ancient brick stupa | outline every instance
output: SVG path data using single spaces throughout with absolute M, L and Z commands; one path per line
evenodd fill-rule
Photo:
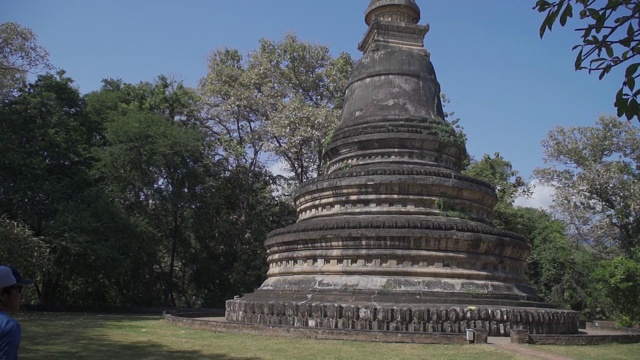
M 467 328 L 485 328 L 492 336 L 509 335 L 511 329 L 525 328 L 534 333 L 578 333 L 576 312 L 557 310 L 538 301 L 525 273 L 530 247 L 522 236 L 494 228 L 491 224 L 492 210 L 498 200 L 490 185 L 460 173 L 465 151 L 444 119 L 440 96 L 440 88 L 430 57 L 422 44 L 429 25 L 419 25 L 420 10 L 414 0 L 372 0 L 366 11 L 365 20 L 369 28 L 358 48 L 365 53 L 354 69 L 347 87 L 341 121 L 324 152 L 327 168 L 325 174 L 302 185 L 294 195 L 299 220 L 296 224 L 271 232 L 266 242 L 269 268 L 267 279 L 256 292 L 226 302 L 226 319 L 231 322 L 306 327 L 388 331 L 438 332 L 465 332 Z

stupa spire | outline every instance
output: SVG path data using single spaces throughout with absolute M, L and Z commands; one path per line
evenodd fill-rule
M 371 0 L 370 4 L 365 12 L 365 22 L 369 27 L 367 32 L 358 47 L 358 49 L 366 53 L 375 43 L 381 43 L 416 48 L 423 48 L 424 37 L 429 30 L 429 25 L 418 25 L 420 18 L 420 9 L 414 0 Z
M 389 21 L 417 24 L 420 19 L 420 9 L 414 0 L 371 0 L 370 4 L 365 13 L 365 23 L 370 26 L 374 19 L 379 19 Z

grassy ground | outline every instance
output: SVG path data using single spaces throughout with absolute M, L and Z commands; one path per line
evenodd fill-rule
M 558 355 L 569 358 L 583 360 L 625 360 L 640 359 L 640 344 L 604 344 L 606 345 L 588 346 L 555 346 L 540 345 L 538 346 L 532 345 L 528 347 L 536 350 Z
M 517 354 L 501 351 L 490 345 L 469 345 L 465 346 L 445 345 L 396 344 L 300 339 L 222 334 L 176 327 L 161 320 L 158 316 L 104 315 L 91 314 L 23 313 L 18 316 L 23 328 L 23 337 L 20 353 L 20 359 L 235 359 L 365 359 L 369 360 L 376 359 L 527 359 Z M 536 350 L 552 351 L 557 354 L 578 359 L 635 359 L 640 350 L 639 344 L 595 347 L 535 347 Z

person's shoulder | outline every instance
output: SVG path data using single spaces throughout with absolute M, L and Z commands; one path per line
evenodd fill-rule
M 0 311 L 0 332 L 2 333 L 6 333 L 11 332 L 16 329 L 19 328 L 18 322 L 12 317 L 8 314 L 4 312 Z

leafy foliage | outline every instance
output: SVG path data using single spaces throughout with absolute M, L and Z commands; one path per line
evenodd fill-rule
M 537 290 L 538 295 L 546 302 L 579 311 L 595 312 L 591 309 L 597 307 L 592 300 L 593 290 L 591 278 L 591 273 L 597 264 L 597 258 L 591 253 L 587 252 L 584 248 L 571 243 L 566 234 L 566 224 L 555 218 L 545 210 L 519 207 L 513 209 L 510 230 L 527 236 L 531 243 L 532 252 L 528 260 L 527 274 L 530 280 Z
M 636 60 L 639 53 L 640 37 L 640 0 L 610 0 L 606 1 L 588 0 L 559 0 L 555 1 L 537 0 L 534 9 L 546 15 L 540 27 L 540 37 L 544 36 L 546 30 L 551 30 L 554 24 L 559 22 L 561 26 L 565 26 L 569 18 L 574 17 L 574 6 L 578 8 L 580 21 L 587 23 L 575 29 L 581 33 L 581 44 L 575 45 L 572 50 L 578 50 L 575 62 L 575 70 L 586 70 L 590 72 L 599 72 L 600 79 L 607 75 L 614 67 L 626 66 L 623 83 L 616 95 L 615 105 L 618 110 L 618 117 L 625 115 L 627 119 L 638 118 L 640 111 L 638 99 L 640 95 L 640 89 L 636 89 L 636 80 L 640 75 L 639 69 L 640 63 Z
M 602 307 L 593 284 L 591 274 L 599 259 L 581 246 L 574 244 L 567 235 L 567 223 L 555 218 L 545 210 L 513 206 L 516 197 L 527 196 L 531 193 L 530 184 L 525 181 L 506 159 L 496 152 L 493 157 L 485 154 L 481 160 L 474 160 L 465 171 L 466 174 L 485 181 L 493 185 L 499 199 L 494 209 L 493 226 L 520 234 L 529 239 L 532 251 L 528 261 L 527 275 L 538 294 L 546 302 L 586 313 L 591 317 L 595 316 Z
M 4 101 L 14 94 L 22 86 L 26 85 L 27 75 L 30 73 L 35 73 L 39 71 L 52 70 L 52 66 L 48 63 L 48 53 L 46 49 L 37 44 L 37 37 L 31 30 L 13 22 L 0 23 L 0 62 L 0 101 Z
M 291 221 L 292 209 L 272 195 L 274 180 L 258 163 L 254 170 L 228 159 L 233 155 L 218 151 L 219 139 L 211 137 L 200 118 L 199 100 L 195 90 L 164 76 L 151 83 L 129 84 L 117 79 L 106 79 L 102 89 L 82 97 L 73 86 L 73 81 L 61 72 L 57 75 L 44 75 L 0 105 L 0 215 L 0 260 L 17 265 L 27 274 L 36 278 L 37 302 L 47 307 L 60 305 L 99 309 L 119 307 L 166 305 L 179 306 L 219 306 L 230 296 L 252 290 L 263 280 L 266 265 L 262 243 L 269 231 Z M 221 259 L 212 267 L 212 259 Z
M 570 233 L 577 241 L 588 245 L 605 256 L 620 254 L 631 256 L 640 244 L 640 157 L 640 130 L 627 121 L 623 121 L 616 118 L 602 116 L 594 126 L 582 127 L 558 127 L 551 131 L 542 143 L 548 167 L 536 169 L 535 174 L 540 181 L 555 188 L 554 205 L 570 225 Z
M 637 291 L 640 287 L 640 278 L 637 274 L 637 256 L 640 238 L 639 211 L 640 197 L 640 130 L 629 121 L 603 116 L 593 126 L 577 127 L 558 127 L 551 131 L 542 143 L 545 151 L 545 160 L 550 166 L 534 170 L 536 177 L 543 183 L 555 187 L 554 210 L 566 222 L 569 242 L 578 250 L 573 256 L 589 269 L 579 275 L 589 282 L 582 285 L 585 308 L 590 317 L 605 317 L 615 314 L 622 323 L 628 324 L 638 320 Z
M 244 57 L 235 49 L 220 49 L 213 53 L 209 62 L 209 72 L 201 82 L 200 89 L 212 132 L 223 141 L 222 147 L 226 153 L 233 154 L 235 159 L 254 169 L 261 155 L 266 152 L 273 154 L 286 165 L 296 182 L 300 183 L 316 175 L 321 171 L 323 144 L 329 133 L 338 124 L 343 94 L 353 63 L 350 56 L 344 52 L 335 59 L 331 56 L 327 47 L 303 42 L 293 35 L 288 35 L 279 42 L 262 39 L 259 48 Z
M 49 269 L 51 263 L 50 246 L 40 238 L 34 235 L 32 231 L 25 225 L 17 221 L 10 220 L 6 215 L 0 217 L 0 264 L 13 266 L 19 268 L 22 274 L 26 277 L 34 276 L 39 274 L 45 269 Z M 40 288 L 36 286 L 37 296 L 40 292 Z
M 465 174 L 485 181 L 492 185 L 498 197 L 498 202 L 494 210 L 494 217 L 493 222 L 496 227 L 511 230 L 515 225 L 511 224 L 513 218 L 513 203 L 518 196 L 527 196 L 531 193 L 530 185 L 520 176 L 518 171 L 513 169 L 511 163 L 503 158 L 499 153 L 495 153 L 493 157 L 486 154 L 479 160 L 472 160 L 469 166 L 464 171 Z
M 444 116 L 445 123 L 441 124 L 434 124 L 433 128 L 437 135 L 440 141 L 438 151 L 438 156 L 453 147 L 459 149 L 458 159 L 462 167 L 466 168 L 469 166 L 471 158 L 466 149 L 467 139 L 464 129 L 460 123 L 460 118 L 456 117 L 454 111 L 449 112 L 445 111 Z M 440 98 L 443 108 L 445 108 L 452 102 L 445 93 L 441 93 Z
M 597 285 L 603 296 L 611 303 L 618 320 L 619 325 L 624 326 L 630 326 L 640 321 L 640 306 L 638 306 L 638 299 L 640 299 L 640 263 L 637 258 L 616 257 L 612 259 L 602 262 L 595 272 L 593 277 L 597 280 Z

